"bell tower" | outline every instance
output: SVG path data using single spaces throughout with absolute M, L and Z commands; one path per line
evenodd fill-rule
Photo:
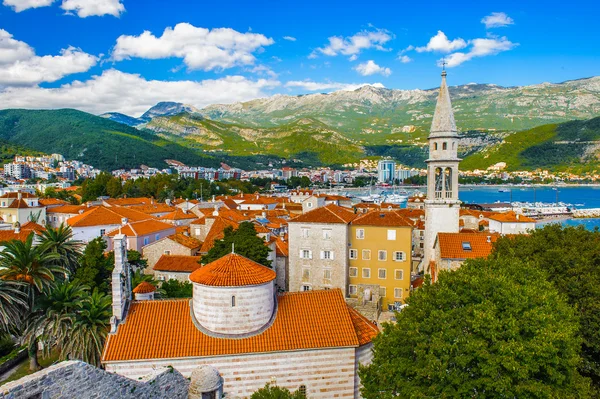
M 459 232 L 459 218 L 460 202 L 458 198 L 458 168 L 460 160 L 457 153 L 459 139 L 453 113 L 449 92 L 446 81 L 446 71 L 443 69 L 441 84 L 429 137 L 429 157 L 426 161 L 427 165 L 427 198 L 425 202 L 425 222 L 424 265 L 426 272 L 435 256 L 433 249 L 438 232 Z

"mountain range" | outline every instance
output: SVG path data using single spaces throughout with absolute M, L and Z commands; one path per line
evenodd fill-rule
M 73 110 L 36 111 L 18 110 L 0 111 L 0 140 L 34 150 L 60 153 L 72 159 L 79 159 L 103 169 L 139 166 L 164 166 L 164 160 L 171 158 L 195 165 L 214 166 L 223 161 L 244 168 L 262 167 L 286 161 L 299 166 L 351 164 L 365 157 L 390 156 L 406 166 L 421 167 L 427 154 L 426 141 L 438 90 L 396 90 L 364 85 L 356 90 L 296 96 L 277 95 L 241 103 L 213 105 L 201 109 L 175 102 L 160 102 L 139 117 L 110 112 L 99 117 Z M 597 154 L 600 143 L 594 134 L 583 134 L 590 140 L 583 140 L 577 129 L 589 132 L 600 128 L 593 118 L 600 115 L 600 76 L 554 84 L 547 83 L 520 87 L 503 87 L 491 84 L 469 84 L 450 88 L 457 125 L 461 133 L 460 149 L 464 168 L 484 168 L 496 162 L 507 161 L 509 169 L 544 167 L 592 170 L 599 163 Z M 549 155 L 555 150 L 576 148 L 566 161 Z M 564 121 L 593 119 L 574 127 L 562 128 Z M 550 161 L 545 163 L 529 159 L 544 153 Z

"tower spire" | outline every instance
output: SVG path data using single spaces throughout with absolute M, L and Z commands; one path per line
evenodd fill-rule
M 455 136 L 457 133 L 456 125 L 453 113 L 450 96 L 446 80 L 445 59 L 442 62 L 443 69 L 441 75 L 442 79 L 437 100 L 434 116 L 432 122 L 430 133 L 430 137 L 441 136 Z

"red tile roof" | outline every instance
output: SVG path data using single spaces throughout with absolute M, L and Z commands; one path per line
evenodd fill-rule
M 354 314 L 346 304 L 341 291 L 336 289 L 282 294 L 278 298 L 278 307 L 275 320 L 264 332 L 250 337 L 233 339 L 212 337 L 201 332 L 191 321 L 190 299 L 147 301 L 134 301 L 131 305 L 126 321 L 119 326 L 116 334 L 110 334 L 106 343 L 102 361 L 107 362 L 118 361 L 231 355 L 249 353 L 262 353 L 312 349 L 344 347 L 355 347 L 368 342 L 377 333 L 368 322 Z
M 324 207 L 317 208 L 290 220 L 289 222 L 306 223 L 328 223 L 349 224 L 356 216 L 356 214 L 347 208 L 342 207 L 334 204 L 331 204 Z
M 360 346 L 364 345 L 372 341 L 373 339 L 379 332 L 378 328 L 356 310 L 350 307 L 348 307 L 349 312 L 354 325 L 358 340 Z
M 185 212 L 179 208 L 178 207 L 175 211 L 171 212 L 160 217 L 161 220 L 192 220 L 197 219 L 197 216 L 193 213 L 189 212 Z
M 16 199 L 12 201 L 12 203 L 6 208 L 15 209 L 20 209 L 29 208 L 29 207 L 26 202 L 22 199 Z
M 280 237 L 277 237 L 275 242 L 276 244 L 276 255 L 282 257 L 288 257 L 289 255 L 289 244 L 286 237 L 285 241 L 284 239 L 283 241 Z
M 107 225 L 120 225 L 122 222 L 122 218 L 127 218 L 129 222 L 153 219 L 151 215 L 136 211 L 134 209 L 122 207 L 111 207 L 97 206 L 99 207 L 88 208 L 89 210 L 81 214 L 72 217 L 67 220 L 67 224 L 73 227 L 83 227 Z
M 108 236 L 112 237 L 118 234 L 124 234 L 129 237 L 138 237 L 156 233 L 168 230 L 173 230 L 174 226 L 170 224 L 161 222 L 157 220 L 149 219 L 145 220 L 136 222 L 131 222 L 119 228 L 112 231 L 107 234 Z
M 351 223 L 353 225 L 369 226 L 396 227 L 412 227 L 413 225 L 411 222 L 398 214 L 394 212 L 384 211 L 376 211 L 370 211 L 361 215 L 354 219 Z
M 252 285 L 258 285 L 273 281 L 276 277 L 276 273 L 271 269 L 238 254 L 231 253 L 206 265 L 192 273 L 189 278 L 192 282 L 209 286 L 219 286 L 236 287 Z
M 137 294 L 142 294 L 154 292 L 156 291 L 156 287 L 150 283 L 146 281 L 143 281 L 135 287 L 132 291 Z
M 21 230 L 29 231 L 42 232 L 46 230 L 47 229 L 43 226 L 39 224 L 32 221 L 28 221 L 21 225 Z
M 172 255 L 162 255 L 157 262 L 153 268 L 155 271 L 178 272 L 187 273 L 191 273 L 201 267 L 200 262 L 200 256 Z
M 176 233 L 176 234 L 169 236 L 168 238 L 190 249 L 197 249 L 201 247 L 202 243 L 202 242 L 194 238 L 184 234 L 180 233 Z
M 233 221 L 226 219 L 222 217 L 217 217 L 214 221 L 210 229 L 205 238 L 200 250 L 201 253 L 207 253 L 214 245 L 214 241 L 224 238 L 224 229 L 230 226 L 236 229 L 239 227 L 239 224 Z
M 119 198 L 113 199 L 113 198 L 105 200 L 106 203 L 112 206 L 134 206 L 147 205 L 151 204 L 153 200 L 150 198 L 141 197 L 137 198 L 134 197 L 130 198 Z
M 27 198 L 29 199 L 34 198 L 38 198 L 38 196 L 27 192 L 10 192 L 0 196 L 0 198 L 8 198 L 17 199 L 19 196 L 20 193 L 21 198 Z
M 489 217 L 489 219 L 504 223 L 535 223 L 536 220 L 526 216 L 517 214 L 513 211 L 509 211 L 504 213 L 498 213 L 494 215 Z
M 2 242 L 14 240 L 18 240 L 24 242 L 26 241 L 30 234 L 33 234 L 33 231 L 29 230 L 22 230 L 18 233 L 17 233 L 13 230 L 0 230 L 0 243 Z
M 467 233 L 438 233 L 437 244 L 439 246 L 442 259 L 457 259 L 484 258 L 488 257 L 493 248 L 493 243 L 499 238 L 499 234 Z M 463 249 L 463 243 L 469 243 L 471 250 Z
M 62 200 L 54 198 L 46 198 L 42 199 L 39 199 L 39 203 L 44 206 L 57 205 L 67 205 L 70 203 L 69 202 Z
M 46 211 L 47 214 L 52 213 L 71 214 L 76 215 L 77 213 L 78 215 L 81 210 L 85 211 L 89 209 L 84 205 L 62 205 L 64 206 L 60 206 L 49 208 Z

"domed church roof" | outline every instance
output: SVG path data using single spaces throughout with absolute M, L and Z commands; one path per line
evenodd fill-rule
M 209 286 L 235 287 L 265 284 L 275 279 L 276 275 L 275 271 L 238 254 L 231 253 L 198 269 L 191 274 L 189 278 L 192 282 Z

